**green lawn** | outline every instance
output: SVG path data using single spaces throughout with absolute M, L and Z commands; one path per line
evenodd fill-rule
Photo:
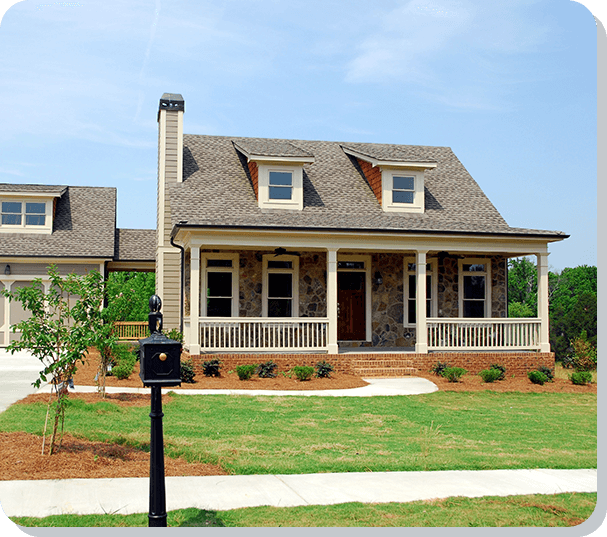
M 597 433 L 596 394 L 536 394 L 481 392 L 436 392 L 418 396 L 373 397 L 367 398 L 174 395 L 170 401 L 165 397 L 164 414 L 165 453 L 169 456 L 183 456 L 189 460 L 219 464 L 232 474 L 298 473 L 330 472 L 531 468 L 595 468 L 597 463 Z M 120 407 L 110 401 L 88 404 L 74 398 L 69 404 L 66 414 L 65 432 L 91 440 L 126 443 L 146 449 L 149 444 L 149 407 Z M 46 404 L 14 405 L 0 415 L 0 430 L 42 434 Z
M 349 503 L 330 506 L 309 506 L 286 508 L 260 507 L 222 511 L 208 511 L 192 508 L 168 512 L 167 523 L 169 527 L 386 527 L 549 527 L 578 525 L 591 516 L 596 504 L 597 494 L 576 493 L 553 495 L 535 495 L 500 497 L 466 498 L 461 497 L 406 503 L 369 504 Z M 44 518 L 18 517 L 10 518 L 16 523 L 23 526 L 36 527 L 144 527 L 148 525 L 148 518 L 146 513 L 129 515 L 57 515 Z

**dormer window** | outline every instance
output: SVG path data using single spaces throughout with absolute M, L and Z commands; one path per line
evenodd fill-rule
M 46 232 L 50 233 L 52 222 L 52 208 L 53 204 L 52 200 L 44 201 L 38 199 L 30 201 L 23 199 L 8 198 L 0 201 L 0 230 L 12 232 Z
M 243 154 L 247 159 L 252 186 L 260 209 L 276 209 L 303 210 L 303 183 L 304 165 L 313 163 L 315 159 L 311 154 L 295 146 L 289 142 L 268 140 L 241 139 L 233 141 L 236 150 Z
M 277 171 L 269 170 L 269 183 L 268 190 L 269 188 L 268 196 L 270 200 L 293 200 L 293 173 L 289 171 Z
M 374 144 L 349 144 L 341 146 L 345 153 L 355 158 L 362 172 L 384 211 L 389 212 L 412 212 L 421 213 L 425 212 L 424 189 L 425 170 L 436 168 L 437 162 L 427 159 L 423 154 L 411 153 L 406 153 L 400 149 L 394 148 L 379 147 Z

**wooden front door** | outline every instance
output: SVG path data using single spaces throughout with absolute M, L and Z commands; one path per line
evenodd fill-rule
M 352 272 L 340 271 L 338 275 L 338 340 L 366 340 L 366 310 L 365 287 L 365 272 Z

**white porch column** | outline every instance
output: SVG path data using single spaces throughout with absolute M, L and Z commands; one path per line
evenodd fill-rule
M 197 246 L 190 248 L 190 335 L 189 348 L 191 356 L 200 354 L 200 326 L 199 322 L 200 312 L 200 248 Z
M 338 317 L 337 276 L 337 249 L 327 249 L 327 306 L 328 328 L 328 354 L 338 354 L 338 329 L 337 331 Z
M 428 353 L 428 345 L 426 307 L 427 288 L 426 269 L 426 251 L 417 251 L 416 254 L 416 344 L 415 348 L 417 353 Z
M 538 306 L 538 316 L 541 322 L 540 327 L 540 352 L 550 352 L 549 329 L 549 302 L 548 291 L 549 287 L 548 268 L 548 253 L 536 253 L 537 261 L 538 293 L 537 292 Z

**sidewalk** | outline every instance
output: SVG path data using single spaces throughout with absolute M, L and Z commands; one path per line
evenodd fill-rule
M 406 502 L 459 496 L 474 497 L 597 491 L 597 471 L 590 469 L 578 470 L 525 469 L 517 470 L 406 472 L 352 473 L 332 474 L 215 476 L 166 478 L 166 511 L 191 507 L 212 510 L 224 510 L 267 505 L 281 507 L 308 505 L 327 505 L 348 502 L 382 503 L 389 502 Z M 27 516 L 42 517 L 55 514 L 147 513 L 149 508 L 149 478 L 120 478 L 116 479 L 77 479 L 33 481 L 0 481 L 0 494 L 2 508 L 7 516 Z

